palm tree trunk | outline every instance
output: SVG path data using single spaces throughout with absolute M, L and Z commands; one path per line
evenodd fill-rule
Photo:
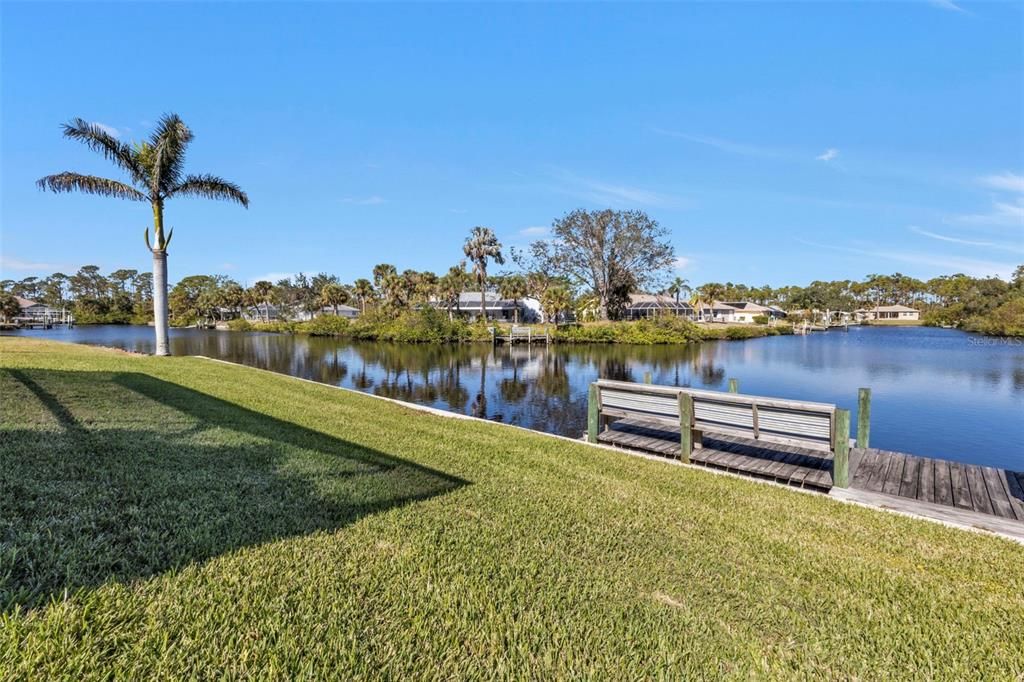
M 156 339 L 156 348 L 155 355 L 160 356 L 170 356 L 168 332 L 167 277 L 167 251 L 155 249 L 152 251 L 153 257 L 153 291 L 154 319 Z
M 159 202 L 154 202 L 152 206 L 154 217 L 153 272 L 154 323 L 156 338 L 156 347 L 155 356 L 169 356 L 167 289 L 167 260 L 166 245 L 163 232 L 163 205 Z
M 487 320 L 486 315 L 484 295 L 484 286 L 485 278 L 482 274 L 479 279 L 481 300 L 480 301 L 480 315 L 484 322 Z

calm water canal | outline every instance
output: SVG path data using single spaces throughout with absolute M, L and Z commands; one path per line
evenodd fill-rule
M 744 393 L 828 402 L 851 409 L 856 424 L 857 390 L 861 385 L 873 388 L 872 446 L 1019 470 L 1024 469 L 1024 342 L 987 338 L 946 329 L 854 327 L 849 331 L 678 347 L 610 346 L 496 347 L 485 345 L 439 347 L 357 342 L 289 335 L 172 329 L 172 353 L 206 355 L 375 394 L 574 437 L 585 431 L 587 385 L 597 377 L 639 382 L 650 371 L 655 383 L 725 390 L 728 378 L 737 378 Z M 100 326 L 15 333 L 78 343 L 97 344 L 141 352 L 153 351 L 153 330 L 147 327 Z

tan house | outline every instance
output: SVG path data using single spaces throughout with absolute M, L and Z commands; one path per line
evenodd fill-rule
M 859 322 L 870 321 L 920 321 L 920 311 L 903 305 L 887 305 L 885 306 L 878 306 L 871 309 L 859 309 L 854 312 L 855 320 Z
M 734 309 L 732 316 L 732 321 L 738 323 L 749 324 L 754 323 L 756 317 L 762 317 L 770 319 L 777 319 L 785 316 L 785 313 L 779 309 L 747 301 L 740 302 L 729 302 L 724 304 Z

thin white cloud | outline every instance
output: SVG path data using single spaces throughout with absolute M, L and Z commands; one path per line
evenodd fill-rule
M 231 271 L 235 270 L 238 268 L 234 263 L 226 262 L 220 265 L 220 270 Z
M 986 247 L 992 247 L 997 246 L 991 242 L 977 241 L 947 236 L 925 230 L 916 226 L 909 226 L 909 230 L 923 236 L 942 241 L 973 246 Z
M 29 271 L 57 271 L 63 269 L 60 264 L 41 262 L 25 261 L 0 255 L 0 270 Z
M 614 208 L 629 208 L 639 206 L 668 207 L 683 207 L 687 202 L 682 198 L 638 187 L 617 184 L 581 177 L 565 170 L 557 169 L 555 174 L 563 183 L 555 189 L 564 194 Z
M 549 228 L 545 226 L 531 226 L 519 230 L 519 235 L 528 237 L 543 236 L 548 234 Z
M 795 239 L 798 243 L 817 248 L 842 252 L 874 259 L 882 259 L 916 265 L 924 265 L 940 269 L 946 273 L 955 273 L 959 272 L 977 277 L 997 276 L 1008 280 L 1016 265 L 1011 263 L 979 259 L 965 258 L 943 254 L 932 254 L 917 252 L 902 252 L 895 249 L 874 250 L 818 243 L 801 239 Z
M 1012 203 L 1001 201 L 994 201 L 989 212 L 976 214 L 964 214 L 952 216 L 949 220 L 954 223 L 973 225 L 1006 226 L 1024 228 L 1024 198 L 1020 198 Z
M 991 175 L 979 178 L 979 182 L 983 185 L 993 189 L 1024 194 L 1024 177 L 1011 172 L 1005 172 L 1000 174 Z
M 342 199 L 343 203 L 368 206 L 373 205 L 379 205 L 387 202 L 387 200 L 377 195 L 374 195 L 366 197 L 346 197 Z
M 821 154 L 815 157 L 816 160 L 827 162 L 831 161 L 835 159 L 839 156 L 839 150 L 835 148 L 828 148 Z
M 673 262 L 672 267 L 676 270 L 683 270 L 687 269 L 692 266 L 693 262 L 691 258 L 683 256 L 678 256 Z
M 653 132 L 662 135 L 676 138 L 712 147 L 735 155 L 762 157 L 778 157 L 786 155 L 778 150 L 737 142 L 723 138 L 705 135 L 693 134 L 658 128 L 652 128 Z
M 965 13 L 965 9 L 952 0 L 927 0 L 928 4 L 938 8 L 950 11 Z
M 92 124 L 104 132 L 118 139 L 121 135 L 121 131 L 114 127 L 103 123 L 94 121 Z
M 468 210 L 463 208 L 452 208 L 448 209 L 451 213 L 458 214 L 465 214 L 469 211 Z

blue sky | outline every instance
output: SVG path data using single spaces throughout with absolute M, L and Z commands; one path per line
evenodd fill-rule
M 141 234 L 151 219 L 148 205 L 96 197 L 43 194 L 33 184 L 38 177 L 63 170 L 116 175 L 102 158 L 61 137 L 58 125 L 76 115 L 104 125 L 126 140 L 142 137 L 162 112 L 177 111 L 195 132 L 188 170 L 219 174 L 240 184 L 250 194 L 251 208 L 193 199 L 174 200 L 167 207 L 167 222 L 176 229 L 170 260 L 171 280 L 195 273 L 223 273 L 246 283 L 267 275 L 327 271 L 352 281 L 380 262 L 441 272 L 461 258 L 461 244 L 472 225 L 490 225 L 508 247 L 542 237 L 553 219 L 574 208 L 640 208 L 671 230 L 681 275 L 694 282 L 729 281 L 777 285 L 898 271 L 923 278 L 957 271 L 1006 276 L 1024 255 L 1024 4 L 925 2 L 896 3 L 572 4 L 88 4 L 2 3 L 0 271 L 5 279 L 72 270 L 83 264 L 150 269 Z

